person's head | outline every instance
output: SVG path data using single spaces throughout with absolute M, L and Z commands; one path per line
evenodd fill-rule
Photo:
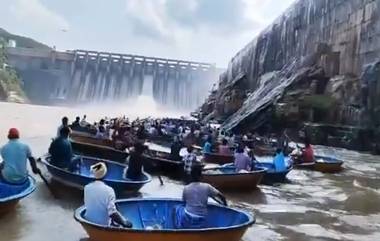
M 237 148 L 236 152 L 239 153 L 244 153 L 244 149 L 243 145 L 239 145 Z
M 136 142 L 134 146 L 134 149 L 135 153 L 140 154 L 141 154 L 146 150 L 146 146 L 139 142 Z
M 84 115 L 83 118 L 84 121 L 86 119 L 86 115 Z
M 101 119 L 99 123 L 100 125 L 104 125 L 105 124 L 105 120 L 103 119 Z
M 69 135 L 71 132 L 70 128 L 65 126 L 66 127 L 61 128 L 60 131 L 60 137 L 67 138 L 69 137 Z
M 90 167 L 91 173 L 94 175 L 95 179 L 100 180 L 104 178 L 106 176 L 107 172 L 107 167 L 105 163 L 104 162 L 100 162 L 96 164 L 95 164 Z
M 222 142 L 223 145 L 227 145 L 227 143 L 228 143 L 226 139 L 223 139 Z
M 8 139 L 10 140 L 19 139 L 20 135 L 18 129 L 14 128 L 10 128 L 12 129 L 9 129 L 8 134 Z
M 200 165 L 195 165 L 192 167 L 191 174 L 191 182 L 200 182 L 202 175 L 202 166 Z
M 187 152 L 190 153 L 192 153 L 194 149 L 192 145 L 189 145 L 187 148 Z
M 67 126 L 68 124 L 68 120 L 69 122 L 68 117 L 67 118 L 66 116 L 62 118 L 62 125 Z
M 80 117 L 78 115 L 75 120 L 77 122 L 81 121 L 80 120 Z
M 282 151 L 282 149 L 281 148 L 277 148 L 276 150 L 276 154 L 280 154 Z

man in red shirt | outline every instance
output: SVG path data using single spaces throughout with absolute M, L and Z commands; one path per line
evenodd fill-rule
M 302 162 L 305 163 L 311 163 L 315 161 L 314 158 L 314 152 L 312 146 L 311 146 L 309 141 L 307 139 L 305 142 L 305 147 L 302 152 Z

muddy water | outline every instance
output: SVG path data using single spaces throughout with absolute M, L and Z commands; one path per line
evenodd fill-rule
M 343 150 L 319 147 L 317 151 L 321 154 L 337 155 L 345 160 L 345 171 L 339 174 L 333 175 L 322 174 L 317 172 L 294 170 L 289 175 L 289 183 L 273 186 L 260 186 L 260 189 L 250 193 L 226 193 L 232 206 L 256 213 L 257 223 L 249 229 L 243 239 L 244 241 L 285 240 L 297 241 L 302 240 L 380 240 L 380 157 Z M 81 227 L 73 218 L 73 210 L 82 203 L 82 193 L 53 183 L 54 188 L 58 191 L 59 198 L 54 200 L 40 179 L 36 178 L 38 182 L 37 190 L 29 197 L 21 201 L 16 210 L 0 218 L 0 241 L 77 241 L 86 239 L 86 234 Z M 6 129 L 14 126 L 20 128 L 22 139 L 32 147 L 35 156 L 45 153 L 62 115 L 74 116 L 85 111 L 91 119 L 111 112 L 109 108 L 75 109 L 23 105 L 0 103 L 0 144 L 5 143 Z M 160 186 L 157 179 L 143 188 L 137 195 L 145 197 L 180 197 L 182 186 L 179 182 L 164 178 L 165 186 Z M 140 113 L 134 112 L 126 115 L 135 115 Z M 122 113 L 120 108 L 118 114 Z

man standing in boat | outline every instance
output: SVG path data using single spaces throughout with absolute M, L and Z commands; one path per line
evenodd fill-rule
M 143 161 L 144 159 L 142 155 L 145 150 L 146 150 L 146 146 L 139 142 L 136 142 L 133 149 L 130 154 L 128 158 L 128 167 L 126 173 L 126 178 L 130 179 L 131 180 L 140 180 L 143 174 L 142 175 Z
M 184 173 L 185 175 L 184 180 L 186 184 L 190 183 L 191 181 L 191 173 L 194 165 L 195 166 L 200 166 L 201 164 L 201 163 L 197 161 L 197 157 L 193 151 L 194 150 L 193 146 L 188 146 L 187 149 L 187 153 L 184 157 L 183 159 L 184 163 Z
M 55 136 L 59 137 L 60 133 L 60 130 L 64 127 L 69 127 L 69 123 L 68 125 L 69 120 L 68 117 L 66 117 L 66 116 L 62 118 L 62 124 L 58 127 L 57 131 L 57 135 Z
M 103 182 L 102 179 L 106 176 L 107 172 L 107 168 L 105 163 L 101 162 L 91 166 L 91 171 L 97 180 L 85 186 L 84 191 L 84 204 L 86 209 L 85 218 L 89 221 L 101 225 L 113 225 L 117 226 L 119 225 L 126 228 L 132 228 L 132 223 L 125 218 L 118 212 L 115 204 L 116 196 L 114 190 Z
M 19 141 L 20 136 L 19 131 L 15 128 L 11 128 L 8 133 L 9 142 L 2 147 L 0 149 L 1 156 L 4 162 L 0 164 L 0 178 L 9 183 L 14 184 L 20 184 L 24 183 L 27 179 L 28 175 L 27 168 L 27 160 L 29 159 L 30 164 L 32 168 L 33 174 L 40 174 L 41 172 L 38 168 L 35 160 L 32 155 L 31 150 L 29 146 Z
M 210 197 L 222 204 L 222 205 L 227 206 L 227 202 L 225 198 L 220 191 L 213 187 L 209 184 L 201 182 L 202 168 L 199 164 L 195 166 L 193 166 L 191 173 L 191 183 L 184 188 L 183 193 L 183 200 L 185 204 L 184 206 L 182 205 L 175 208 L 175 214 L 174 216 L 176 228 L 181 229 L 185 229 L 204 228 L 206 224 L 208 209 L 208 198 Z

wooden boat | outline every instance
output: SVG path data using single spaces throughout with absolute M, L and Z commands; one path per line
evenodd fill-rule
M 316 159 L 314 167 L 314 170 L 325 173 L 333 173 L 340 172 L 343 168 L 342 166 L 344 161 L 329 157 L 316 156 L 315 159 Z
M 144 165 L 144 169 L 152 171 L 157 171 L 166 172 L 172 174 L 182 174 L 184 166 L 184 164 L 182 160 L 178 161 L 172 160 L 171 159 L 170 153 L 152 150 L 147 150 L 143 155 L 145 159 Z
M 315 162 L 309 162 L 305 163 L 294 163 L 294 165 L 292 165 L 296 168 L 301 169 L 308 169 L 313 170 L 314 168 Z
M 88 157 L 82 157 L 81 162 L 80 169 L 76 172 L 70 172 L 64 169 L 54 166 L 50 164 L 50 156 L 42 160 L 42 162 L 47 168 L 47 169 L 51 174 L 53 179 L 65 185 L 80 189 L 83 189 L 84 186 L 96 179 L 93 176 L 90 171 L 90 166 L 95 164 L 101 161 L 105 162 L 107 166 L 107 175 L 103 180 L 106 184 L 110 186 L 118 193 L 126 191 L 138 191 L 144 185 L 151 181 L 151 176 L 144 172 L 140 180 L 132 180 L 124 178 L 124 171 L 126 166 L 120 164 L 115 162 L 110 161 L 106 161 L 94 158 Z
M 204 153 L 204 161 L 210 163 L 221 164 L 219 165 L 227 164 L 233 162 L 234 158 L 234 156 L 232 155 L 224 155 L 216 153 Z
M 251 190 L 256 189 L 257 186 L 261 181 L 267 170 L 263 168 L 258 168 L 252 172 L 244 173 L 237 173 L 235 167 L 231 166 L 224 166 L 220 167 L 205 169 L 202 175 L 202 181 L 208 183 L 217 188 L 222 189 L 230 189 L 234 190 L 245 189 Z
M 19 185 L 14 185 L 2 182 L 0 182 L 0 214 L 4 214 L 12 210 L 18 203 L 21 199 L 27 196 L 33 192 L 35 190 L 36 186 L 36 181 L 30 176 L 29 176 L 27 181 L 23 184 Z
M 124 163 L 129 154 L 127 152 L 115 149 L 112 140 L 107 140 L 99 139 L 92 136 L 87 136 L 73 135 L 69 138 L 72 145 L 73 150 L 76 154 L 90 156 L 105 159 L 111 160 L 119 162 Z
M 206 227 L 201 229 L 179 229 L 175 228 L 173 217 L 174 208 L 179 205 L 183 205 L 182 200 L 160 199 L 133 199 L 116 201 L 120 212 L 126 216 L 133 224 L 133 229 L 127 229 L 116 227 L 105 226 L 93 223 L 85 219 L 85 208 L 81 207 L 75 211 L 74 217 L 82 226 L 86 231 L 91 241 L 135 241 L 139 240 L 160 241 L 239 241 L 249 227 L 255 222 L 254 217 L 244 212 L 234 209 L 210 204 L 208 208 L 208 214 Z

